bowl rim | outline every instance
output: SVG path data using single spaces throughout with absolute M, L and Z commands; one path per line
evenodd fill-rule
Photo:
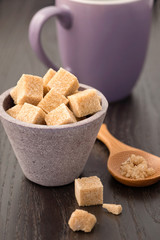
M 7 90 L 0 95 L 0 118 L 4 119 L 9 122 L 20 126 L 36 129 L 43 129 L 47 130 L 56 129 L 62 129 L 78 127 L 83 125 L 88 124 L 99 118 L 104 114 L 106 114 L 108 107 L 108 102 L 105 96 L 98 90 L 94 88 L 84 84 L 80 84 L 80 88 L 87 89 L 95 89 L 100 97 L 101 97 L 101 103 L 102 109 L 94 114 L 87 118 L 74 123 L 67 124 L 61 125 L 47 126 L 49 125 L 43 125 L 28 123 L 18 120 L 12 117 L 5 111 L 3 106 L 4 102 L 5 99 L 9 96 L 10 92 L 14 87 L 11 88 Z

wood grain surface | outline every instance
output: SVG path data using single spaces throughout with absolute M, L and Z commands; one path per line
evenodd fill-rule
M 74 188 L 73 184 L 61 187 L 48 188 L 37 185 L 29 181 L 24 177 L 1 124 L 0 125 L 0 240 L 73 240 L 106 240 L 160 240 L 160 183 L 144 188 L 135 188 L 127 187 L 114 180 L 108 172 L 106 166 L 108 155 L 108 150 L 102 143 L 97 140 L 94 146 L 82 176 L 87 176 L 96 175 L 101 178 L 104 185 L 104 203 L 120 203 L 123 207 L 123 213 L 119 216 L 115 216 L 108 213 L 100 206 L 95 206 L 83 208 L 96 215 L 97 219 L 97 223 L 92 232 L 88 234 L 81 232 L 72 232 L 69 228 L 67 223 L 71 214 L 78 206 L 74 196 Z M 137 147 L 154 154 L 160 156 L 160 1 L 156 0 L 154 5 L 152 27 L 149 47 L 143 71 L 131 96 L 124 100 L 110 105 L 105 121 L 112 134 L 120 140 L 134 147 Z M 53 0 L 34 0 L 30 1 L 10 0 L 0 0 L 0 93 L 15 85 L 22 73 L 27 73 L 36 74 L 42 76 L 46 72 L 46 68 L 40 62 L 32 51 L 28 41 L 28 26 L 32 16 L 39 9 L 53 4 Z M 52 18 L 44 27 L 43 32 L 43 43 L 48 54 L 59 66 L 61 65 L 58 49 L 55 27 L 55 23 Z

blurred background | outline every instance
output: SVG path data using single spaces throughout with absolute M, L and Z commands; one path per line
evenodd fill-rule
M 28 27 L 31 19 L 34 14 L 40 9 L 47 6 L 52 5 L 56 1 L 50 0 L 40 0 L 24 1 L 16 0 L 12 1 L 8 0 L 0 0 L 0 64 L 1 82 L 3 81 L 5 83 L 0 85 L 0 93 L 9 88 L 15 85 L 17 81 L 20 77 L 22 73 L 34 74 L 42 76 L 46 72 L 46 67 L 41 63 L 32 50 L 29 43 L 28 38 Z M 43 29 L 42 40 L 45 50 L 49 57 L 59 66 L 61 65 L 58 49 L 56 32 L 55 27 L 55 19 L 50 19 L 45 25 Z M 157 14 L 160 7 L 160 0 L 155 1 L 153 21 L 156 20 L 158 24 L 154 24 L 154 28 L 158 25 L 159 17 Z M 152 31 L 156 31 L 156 34 L 154 34 L 154 39 L 150 40 L 150 45 L 152 45 L 152 55 L 154 52 L 154 46 L 159 39 L 160 31 L 152 28 Z M 154 56 L 156 64 L 156 57 L 158 58 L 160 54 L 158 49 L 155 49 L 155 54 Z
M 37 58 L 31 48 L 28 39 L 28 27 L 32 17 L 38 10 L 42 8 L 53 4 L 54 0 L 38 0 L 26 1 L 16 0 L 12 1 L 8 0 L 0 0 L 0 64 L 1 82 L 3 81 L 5 83 L 0 85 L 0 93 L 9 88 L 15 85 L 17 81 L 23 73 L 37 74 L 38 75 L 43 76 L 46 70 L 46 68 Z M 45 50 L 49 57 L 54 60 L 55 63 L 60 66 L 60 60 L 58 50 L 56 34 L 55 27 L 55 19 L 50 19 L 45 25 L 43 29 L 43 33 L 42 44 L 45 40 Z

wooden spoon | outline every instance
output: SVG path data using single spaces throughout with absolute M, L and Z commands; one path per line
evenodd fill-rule
M 126 185 L 136 187 L 142 187 L 151 185 L 159 181 L 160 179 L 160 158 L 156 156 L 136 148 L 131 147 L 121 142 L 111 135 L 107 128 L 105 124 L 102 124 L 102 125 L 99 132 L 97 136 L 97 138 L 101 141 L 108 147 L 110 154 L 107 165 L 109 171 L 114 178 L 118 181 Z M 139 155 L 145 158 L 148 162 L 149 167 L 153 167 L 156 171 L 155 174 L 144 179 L 133 179 L 125 177 L 121 175 L 120 170 L 121 163 L 127 160 L 131 155 L 132 154 Z

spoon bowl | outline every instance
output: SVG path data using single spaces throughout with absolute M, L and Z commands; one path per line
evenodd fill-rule
M 102 125 L 99 132 L 97 136 L 97 138 L 105 144 L 108 148 L 110 152 L 110 153 L 107 164 L 108 169 L 111 175 L 118 181 L 128 186 L 137 187 L 142 187 L 151 185 L 159 181 L 160 179 L 160 158 L 154 155 L 141 150 L 136 148 L 131 147 L 121 142 L 111 135 L 107 128 L 105 124 L 102 124 Z M 147 160 L 149 167 L 150 167 L 154 168 L 156 172 L 151 176 L 147 177 L 143 179 L 133 179 L 122 176 L 120 172 L 120 168 L 121 164 L 129 158 L 132 154 L 139 155 L 143 157 Z

